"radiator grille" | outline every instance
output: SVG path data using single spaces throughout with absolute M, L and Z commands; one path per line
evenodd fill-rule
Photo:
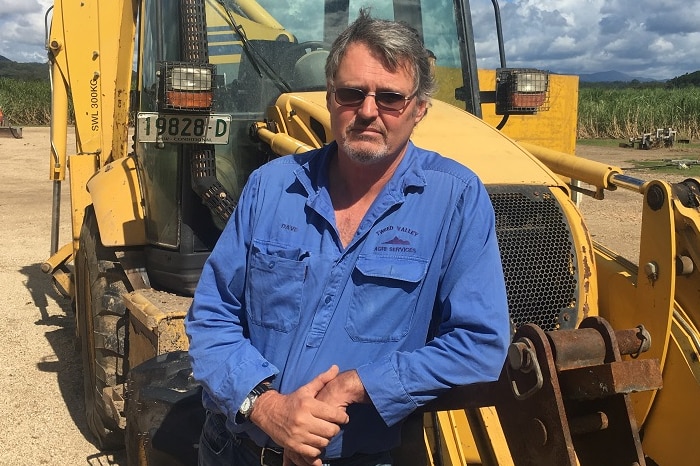
M 487 188 L 496 214 L 496 229 L 505 276 L 507 293 L 512 323 L 516 329 L 527 322 L 537 324 L 545 331 L 568 328 L 575 328 L 578 314 L 577 296 L 578 286 L 578 275 L 575 252 L 569 226 L 558 202 L 545 186 L 500 186 Z

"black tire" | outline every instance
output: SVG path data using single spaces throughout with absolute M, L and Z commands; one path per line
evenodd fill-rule
M 126 409 L 128 422 L 126 428 L 126 446 L 127 466 L 197 466 L 199 440 L 206 413 L 201 403 L 202 391 L 201 386 L 194 380 L 187 351 L 177 351 L 159 355 L 136 366 L 129 372 L 128 387 L 129 396 L 126 401 Z
M 126 357 L 127 353 L 126 342 L 127 319 L 122 294 L 129 291 L 128 280 L 112 248 L 105 248 L 101 242 L 97 223 L 93 208 L 89 206 L 87 210 L 81 231 L 78 252 L 76 256 L 76 319 L 82 352 L 85 408 L 88 427 L 95 436 L 97 447 L 104 450 L 121 448 L 124 444 L 124 433 L 119 424 L 120 416 L 114 413 L 103 400 L 104 390 L 124 383 L 127 370 Z

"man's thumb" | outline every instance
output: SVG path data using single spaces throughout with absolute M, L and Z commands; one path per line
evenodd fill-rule
M 318 375 L 311 381 L 306 385 L 307 389 L 313 392 L 314 398 L 318 392 L 319 392 L 323 389 L 325 385 L 337 376 L 339 372 L 339 367 L 336 365 L 332 365 L 328 370 Z

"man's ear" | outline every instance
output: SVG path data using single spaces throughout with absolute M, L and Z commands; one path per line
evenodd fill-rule
M 416 126 L 426 115 L 428 110 L 429 105 L 427 101 L 424 101 L 419 104 L 416 105 L 415 114 L 415 122 Z

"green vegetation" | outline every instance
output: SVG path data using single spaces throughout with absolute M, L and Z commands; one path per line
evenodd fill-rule
M 626 173 L 636 169 L 653 170 L 657 172 L 668 174 L 681 174 L 684 176 L 691 177 L 700 176 L 700 159 L 690 159 L 681 158 L 677 159 L 665 159 L 653 160 L 631 161 L 635 168 L 625 168 Z
M 700 71 L 696 71 L 691 73 L 687 73 L 669 80 L 667 84 L 668 86 L 677 87 L 682 87 L 693 86 L 700 87 Z
M 579 97 L 579 117 L 578 138 L 620 138 L 627 139 L 640 136 L 644 133 L 652 132 L 659 128 L 671 128 L 677 131 L 677 138 L 695 140 L 700 138 L 700 87 L 693 86 L 677 88 L 662 87 L 624 88 L 615 88 L 599 86 L 580 88 Z
M 0 77 L 0 108 L 4 114 L 6 121 L 15 126 L 24 125 L 35 126 L 48 124 L 50 120 L 50 102 L 51 98 L 49 82 L 35 81 L 25 81 Z
M 600 147 L 618 147 L 622 141 L 614 139 L 577 139 L 576 144 L 578 145 L 582 145 Z

